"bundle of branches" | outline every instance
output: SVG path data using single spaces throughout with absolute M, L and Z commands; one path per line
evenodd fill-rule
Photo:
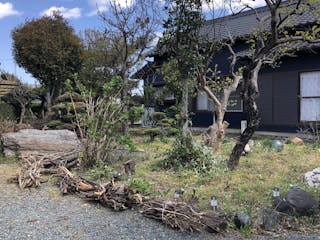
M 167 201 L 151 200 L 151 201 L 144 203 L 144 207 L 141 213 L 146 217 L 155 219 L 163 222 L 173 228 L 179 229 L 182 231 L 201 232 L 205 230 L 212 233 L 218 233 L 226 229 L 227 223 L 224 216 L 215 212 L 200 212 L 196 210 L 191 206 L 184 202 L 175 202 Z
M 10 183 L 18 183 L 21 189 L 35 186 L 35 187 L 39 186 L 41 182 L 43 182 L 40 177 L 40 173 L 43 166 L 43 162 L 40 160 L 41 161 L 36 161 L 36 160 L 32 158 L 30 159 L 24 159 L 26 160 L 20 162 L 21 169 L 20 169 L 19 173 L 14 176 L 7 181 Z
M 128 187 L 122 184 L 116 184 L 112 182 L 105 184 L 99 184 L 92 181 L 87 180 L 79 176 L 72 174 L 66 167 L 60 166 L 57 174 L 56 175 L 60 180 L 60 192 L 64 194 L 67 193 L 74 193 L 87 200 L 91 200 L 98 201 L 104 206 L 109 207 L 117 211 L 125 210 L 134 206 L 142 203 L 142 196 L 139 194 L 133 194 Z
M 35 187 L 39 186 L 41 182 L 45 182 L 40 177 L 41 174 L 51 174 L 57 172 L 59 166 L 63 165 L 69 168 L 74 167 L 78 162 L 78 153 L 74 151 L 70 152 L 63 153 L 63 152 L 50 154 L 44 155 L 46 154 L 34 153 L 24 153 L 20 155 L 20 161 L 19 163 L 21 167 L 19 173 L 12 177 L 8 179 L 8 183 L 18 183 L 21 189 L 28 187 Z
M 40 161 L 42 162 L 42 166 L 41 173 L 46 174 L 50 174 L 57 173 L 59 165 L 60 166 L 64 166 L 68 168 L 69 169 L 76 166 L 79 162 L 78 158 L 79 152 L 75 150 L 74 151 L 66 152 L 59 152 L 50 154 L 38 153 L 24 153 L 20 155 L 21 162 L 30 159 L 32 159 L 35 161 Z

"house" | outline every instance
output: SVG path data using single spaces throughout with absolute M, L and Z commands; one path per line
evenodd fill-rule
M 295 131 L 308 122 L 320 121 L 320 55 L 317 51 L 320 45 L 313 45 L 312 50 L 305 44 L 298 47 L 299 51 L 296 53 L 296 57 L 282 57 L 280 66 L 275 68 L 265 65 L 259 74 L 259 85 L 260 95 L 258 100 L 258 104 L 261 112 L 262 122 L 259 130 L 274 131 Z M 246 36 L 250 35 L 255 27 L 257 27 L 256 12 L 261 16 L 266 16 L 269 12 L 267 7 L 262 7 L 257 9 L 244 12 L 238 14 L 207 21 L 202 31 L 214 39 L 222 40 L 228 38 L 230 32 L 236 41 L 234 48 L 235 52 L 239 55 L 246 55 L 248 48 L 246 41 Z M 214 105 L 203 92 L 199 92 L 196 98 L 190 100 L 190 109 L 192 122 L 192 126 L 197 127 L 206 127 L 212 124 L 214 111 Z M 156 71 L 167 58 L 166 53 L 160 54 L 155 53 L 153 62 L 148 63 L 141 71 L 145 84 L 151 84 L 160 91 L 165 84 L 161 75 Z M 231 100 L 236 103 L 228 108 L 225 118 L 230 124 L 230 128 L 240 128 L 241 120 L 246 119 L 243 103 L 239 89 L 231 95 Z M 222 49 L 214 58 L 211 63 L 211 66 L 218 64 L 220 72 L 227 74 L 229 66 L 228 62 L 229 52 L 227 49 Z M 297 17 L 297 26 L 304 26 L 313 23 L 319 19 L 315 16 L 307 11 Z M 167 107 L 174 103 L 174 99 L 170 98 L 164 100 L 164 104 L 160 109 Z
M 18 84 L 16 81 L 4 79 L 1 76 L 0 79 L 0 99 L 3 95 L 4 96 L 11 92 Z

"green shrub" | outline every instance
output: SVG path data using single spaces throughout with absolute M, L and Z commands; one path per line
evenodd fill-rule
M 103 166 L 99 165 L 92 168 L 88 171 L 88 177 L 94 180 L 98 180 L 107 178 L 111 178 L 112 176 L 113 171 L 112 167 L 105 165 Z
M 171 118 L 165 118 L 161 119 L 158 123 L 158 126 L 169 127 L 173 126 L 175 124 L 175 120 Z
M 128 116 L 128 117 L 132 125 L 135 123 L 133 122 L 139 121 L 143 114 L 144 114 L 144 110 L 143 107 L 137 106 L 133 106 L 129 109 Z
M 140 193 L 144 195 L 150 191 L 150 183 L 147 181 L 141 178 L 134 178 L 131 182 L 130 180 L 129 189 L 131 190 L 135 193 Z
M 161 134 L 161 129 L 159 128 L 145 128 L 145 131 L 144 131 L 146 135 L 149 135 L 150 139 L 150 141 L 154 141 L 155 137 Z
M 179 107 L 178 107 L 174 105 L 170 107 L 165 110 L 166 116 L 169 118 L 175 119 L 178 117 L 176 116 L 180 114 L 180 110 Z
M 151 117 L 153 118 L 151 119 L 158 123 L 159 121 L 165 118 L 166 118 L 166 114 L 163 112 L 154 112 Z
M 17 115 L 15 107 L 12 105 L 2 101 L 0 101 L 0 121 L 3 120 L 15 120 L 17 119 Z
M 130 128 L 129 131 L 130 135 L 135 136 L 142 136 L 146 135 L 145 130 L 145 128 L 140 128 L 141 127 L 137 128 Z
M 176 142 L 173 146 L 171 150 L 165 152 L 165 158 L 159 162 L 160 166 L 165 169 L 172 169 L 176 171 L 182 169 L 189 169 L 194 170 L 197 172 L 208 172 L 211 168 L 213 163 L 211 155 L 209 150 L 205 149 L 205 147 L 198 143 L 193 141 L 192 137 L 188 137 L 183 144 L 180 137 L 178 137 Z

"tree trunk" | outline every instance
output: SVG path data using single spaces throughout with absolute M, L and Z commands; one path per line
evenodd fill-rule
M 123 69 L 121 75 L 123 83 L 123 87 L 121 95 L 121 101 L 124 102 L 123 112 L 124 114 L 128 114 L 128 102 L 127 98 L 128 96 L 128 79 L 126 75 L 126 71 L 124 70 Z M 129 125 L 128 120 L 124 120 L 122 124 L 122 132 L 125 136 L 127 134 L 129 127 Z
M 188 123 L 188 81 L 187 77 L 182 74 L 181 73 L 182 80 L 181 78 L 182 84 L 182 106 L 181 119 L 182 135 L 182 139 L 184 142 L 190 132 L 189 130 Z
M 229 123 L 225 121 L 223 121 L 223 117 L 221 121 L 217 121 L 218 130 L 217 133 L 214 149 L 214 154 L 220 154 L 221 152 L 222 143 L 224 138 L 226 129 L 229 125 Z
M 20 105 L 21 109 L 20 115 L 19 124 L 22 124 L 24 119 L 25 111 L 26 110 L 25 105 L 22 104 Z
M 46 97 L 47 109 L 47 113 L 51 112 L 52 110 L 52 92 L 51 88 L 47 86 L 46 89 Z
M 258 127 L 259 127 L 261 119 L 259 110 L 258 109 L 254 110 L 251 106 L 248 110 L 250 111 L 251 117 L 252 119 L 249 118 L 248 126 L 247 127 L 243 133 L 241 134 L 240 138 L 237 142 L 232 152 L 228 162 L 228 166 L 230 170 L 234 170 L 238 165 L 239 164 L 239 160 L 244 150 L 244 148 L 255 132 Z M 255 101 L 251 98 L 251 103 L 246 103 L 252 105 L 256 105 Z
M 233 149 L 228 162 L 228 166 L 230 170 L 234 170 L 238 166 L 240 158 L 245 146 L 251 138 L 260 124 L 261 120 L 260 112 L 257 105 L 256 100 L 259 94 L 258 85 L 258 74 L 262 65 L 262 61 L 260 61 L 249 67 L 249 69 L 244 72 L 244 91 L 245 89 L 244 96 L 244 105 L 246 110 L 248 125 L 244 132 L 241 134 L 239 139 Z

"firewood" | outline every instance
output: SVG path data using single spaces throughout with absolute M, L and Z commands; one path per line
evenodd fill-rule
M 213 212 L 199 212 L 190 205 L 186 203 L 182 202 L 176 202 L 156 200 L 152 200 L 142 204 L 144 205 L 143 210 L 140 212 L 146 217 L 152 218 L 163 222 L 170 227 L 180 229 L 181 231 L 200 232 L 206 230 L 210 232 L 218 233 L 226 229 L 227 223 L 223 216 L 220 216 Z
M 9 183 L 17 183 L 21 189 L 28 187 L 38 187 L 45 180 L 41 179 L 41 174 L 56 174 L 59 166 L 64 165 L 69 168 L 74 166 L 78 164 L 78 154 L 75 150 L 71 152 L 63 152 L 44 155 L 39 153 L 38 154 L 32 153 L 24 153 L 20 155 L 20 172 L 8 180 Z
M 60 191 L 62 194 L 69 193 L 74 193 L 85 199 L 89 200 L 98 201 L 104 206 L 111 208 L 117 211 L 125 210 L 134 206 L 142 203 L 142 196 L 139 194 L 133 194 L 130 189 L 126 186 L 119 183 L 115 184 L 111 182 L 104 184 L 99 184 L 94 182 L 75 175 L 70 172 L 66 167 L 60 166 L 58 173 L 54 176 L 57 176 L 60 180 Z

